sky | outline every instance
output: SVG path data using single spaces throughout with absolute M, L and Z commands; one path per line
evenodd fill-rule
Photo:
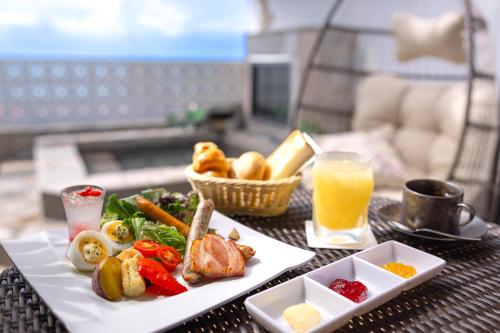
M 0 58 L 101 58 L 196 60 L 241 60 L 246 56 L 245 35 L 255 24 L 251 15 L 250 0 L 0 0 Z

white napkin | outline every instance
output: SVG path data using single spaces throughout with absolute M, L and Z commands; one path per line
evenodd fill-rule
M 313 225 L 313 221 L 307 220 L 305 223 L 305 227 L 307 239 L 308 246 L 312 248 L 321 248 L 338 249 L 361 250 L 366 249 L 370 247 L 378 244 L 378 243 L 371 229 L 370 225 L 368 225 L 366 233 L 367 233 L 364 241 L 360 243 L 352 244 L 344 244 L 338 245 L 334 244 L 326 243 L 317 238 L 315 234 Z

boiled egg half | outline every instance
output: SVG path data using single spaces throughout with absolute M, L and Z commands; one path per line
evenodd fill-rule
M 78 269 L 84 271 L 92 271 L 105 258 L 113 254 L 113 250 L 111 242 L 105 235 L 93 230 L 85 230 L 78 234 L 70 245 L 69 253 L 69 257 L 74 266 Z
M 119 220 L 113 220 L 115 221 L 106 222 L 101 228 L 101 233 L 105 234 L 111 242 L 114 253 L 118 253 L 125 249 L 131 247 L 133 242 L 134 238 L 133 234 L 127 226 L 123 225 L 123 221 Z

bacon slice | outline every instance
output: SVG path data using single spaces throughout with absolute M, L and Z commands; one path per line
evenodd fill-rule
M 245 260 L 241 252 L 237 247 L 234 241 L 231 240 L 225 241 L 223 237 L 215 234 L 207 234 L 200 240 L 194 240 L 191 249 L 191 270 L 203 275 L 204 280 L 211 280 L 229 277 L 243 276 L 245 269 Z

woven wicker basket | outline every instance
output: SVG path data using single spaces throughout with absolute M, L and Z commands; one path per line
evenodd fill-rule
M 275 216 L 283 214 L 287 209 L 292 194 L 301 181 L 301 175 L 296 175 L 288 178 L 272 181 L 244 180 L 204 176 L 194 171 L 191 165 L 184 170 L 187 178 L 194 190 L 199 191 L 204 198 L 209 198 L 213 200 L 217 210 L 225 214 L 240 215 L 267 216 Z

